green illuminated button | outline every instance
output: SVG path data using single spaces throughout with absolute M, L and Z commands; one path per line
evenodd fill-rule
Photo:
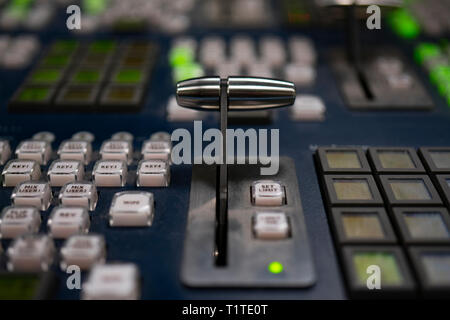
M 23 19 L 26 17 L 31 5 L 33 1 L 34 0 L 12 0 L 9 4 L 6 10 L 8 16 L 12 17 L 16 19 Z
M 367 279 L 370 275 L 367 271 L 370 266 L 377 266 L 380 268 L 381 278 L 381 284 L 391 286 L 400 285 L 403 283 L 403 279 L 398 263 L 394 254 L 389 252 L 356 252 L 353 257 L 353 262 L 356 272 L 357 279 L 361 286 L 366 286 Z
M 391 12 L 388 18 L 392 28 L 397 35 L 403 38 L 410 39 L 416 38 L 420 32 L 420 26 L 412 15 L 405 9 L 398 9 L 392 12 Z
M 120 66 L 124 68 L 140 68 L 145 67 L 148 63 L 148 59 L 144 56 L 135 56 L 129 55 L 131 56 L 126 56 L 122 58 L 120 62 Z
M 109 61 L 110 56 L 108 54 L 98 53 L 88 53 L 88 54 L 84 56 L 81 60 L 80 64 L 83 65 L 92 67 L 96 67 L 96 68 L 105 66 Z
M 51 45 L 50 49 L 50 53 L 53 54 L 57 54 L 70 53 L 74 51 L 78 48 L 79 44 L 77 41 L 73 40 L 58 40 L 60 41 L 56 41 Z
M 76 71 L 70 80 L 74 83 L 80 84 L 93 83 L 100 82 L 101 78 L 101 72 L 97 70 L 83 69 Z
M 183 66 L 179 66 L 174 69 L 173 72 L 174 81 L 177 82 L 191 78 L 200 77 L 204 75 L 204 72 L 202 68 L 199 64 L 193 63 L 192 64 L 188 64 Z
M 41 69 L 34 71 L 30 78 L 30 82 L 34 84 L 53 84 L 58 82 L 62 77 L 62 70 L 56 69 Z
M 101 13 L 105 10 L 106 6 L 106 0 L 83 0 L 82 6 L 85 11 L 89 14 L 92 15 L 96 15 Z
M 67 55 L 51 55 L 44 57 L 44 58 L 41 65 L 44 67 L 60 67 L 68 65 L 70 61 L 70 57 Z
M 194 53 L 190 48 L 182 47 L 175 47 L 170 50 L 169 55 L 169 61 L 171 66 L 173 67 L 182 66 L 188 64 L 192 64 L 194 61 Z
M 447 84 L 450 80 L 450 65 L 440 65 L 433 68 L 430 73 L 430 79 L 432 83 L 439 85 L 443 85 Z
M 117 83 L 124 84 L 134 84 L 142 82 L 144 79 L 145 75 L 143 71 L 138 69 L 122 69 L 117 72 L 114 77 L 113 81 Z
M 51 94 L 51 90 L 50 87 L 26 87 L 21 90 L 21 91 L 16 100 L 16 101 L 21 102 L 43 102 L 49 99 Z
M 283 267 L 283 266 L 280 262 L 276 261 L 272 261 L 268 266 L 269 273 L 270 272 L 274 274 L 278 274 L 282 272 L 284 268 Z
M 427 60 L 438 57 L 441 53 L 440 47 L 438 45 L 431 43 L 421 43 L 415 48 L 414 53 L 414 57 L 416 61 L 420 64 Z
M 99 41 L 96 41 L 91 44 L 89 48 L 89 52 L 98 54 L 99 53 L 105 54 L 114 51 L 117 45 L 118 44 L 114 41 L 110 40 L 103 40 Z

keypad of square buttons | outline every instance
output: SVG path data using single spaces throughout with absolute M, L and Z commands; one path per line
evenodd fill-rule
M 350 295 L 355 298 L 368 297 L 388 297 L 411 296 L 422 294 L 429 296 L 449 291 L 450 275 L 449 259 L 450 253 L 450 147 L 423 147 L 418 150 L 408 147 L 372 147 L 365 149 L 358 147 L 318 147 L 315 158 L 331 228 L 346 277 Z
M 7 259 L 7 267 L 8 271 L 31 272 L 47 271 L 58 260 L 62 271 L 74 264 L 87 271 L 97 266 L 82 295 L 85 298 L 103 297 L 100 288 L 104 285 L 101 280 L 101 275 L 129 270 L 129 274 L 122 274 L 117 286 L 126 285 L 136 288 L 125 294 L 131 298 L 139 298 L 137 274 L 140 272 L 135 264 L 108 264 L 106 242 L 103 235 L 91 233 L 91 220 L 98 218 L 97 205 L 101 200 L 106 188 L 141 187 L 168 187 L 170 183 L 170 162 L 171 148 L 170 135 L 165 132 L 156 132 L 138 148 L 141 152 L 133 152 L 134 136 L 127 132 L 117 132 L 101 144 L 99 150 L 93 150 L 94 135 L 88 132 L 80 132 L 61 142 L 56 152 L 52 146 L 56 136 L 49 132 L 39 132 L 29 139 L 13 144 L 5 139 L 0 139 L 0 157 L 2 168 L 1 187 L 11 191 L 11 204 L 0 209 L 0 238 L 12 240 L 5 250 Z M 151 228 L 155 214 L 154 195 L 148 189 L 142 190 L 122 190 L 114 193 L 111 203 L 107 204 L 107 219 L 102 221 L 112 228 L 117 228 L 119 232 L 125 228 Z M 273 217 L 261 217 L 258 229 L 262 238 L 284 237 L 288 232 L 286 220 L 279 230 L 270 229 Z M 266 198 L 268 190 L 263 190 L 267 193 L 259 195 Z M 107 49 L 100 47 L 95 50 L 101 51 Z M 53 241 L 60 238 L 63 243 Z M 62 259 L 55 259 L 58 254 Z
M 51 45 L 10 101 L 9 109 L 14 112 L 40 112 L 44 111 L 59 112 L 135 112 L 141 108 L 147 84 L 157 57 L 157 48 L 155 44 L 149 42 L 139 41 L 120 42 L 113 40 L 100 40 L 88 43 L 71 40 L 58 40 Z

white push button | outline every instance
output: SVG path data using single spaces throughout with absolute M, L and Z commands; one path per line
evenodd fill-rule
M 139 277 L 139 272 L 136 265 L 129 263 L 125 263 L 123 264 L 98 264 L 93 267 L 90 273 L 87 281 L 83 285 L 82 299 L 87 300 L 134 300 L 139 299 L 140 295 L 139 285 L 138 281 Z
M 286 60 L 286 50 L 280 38 L 272 37 L 267 37 L 261 40 L 260 45 L 261 59 L 266 63 L 273 67 L 279 67 L 285 64 Z
M 320 121 L 324 120 L 326 108 L 323 102 L 320 97 L 312 95 L 299 95 L 296 99 L 293 106 L 291 108 L 291 116 L 293 120 L 300 121 Z
M 11 195 L 11 199 L 14 205 L 33 206 L 40 210 L 44 211 L 47 210 L 51 203 L 52 195 L 51 188 L 47 182 L 32 181 L 28 182 L 23 182 L 16 186 Z
M 11 154 L 11 150 L 9 142 L 6 140 L 0 140 L 0 165 L 1 165 L 5 164 L 8 159 L 10 158 Z
M 169 185 L 170 177 L 170 167 L 168 163 L 164 161 L 158 160 L 143 160 L 139 162 L 137 173 L 137 187 L 166 187 Z
M 297 63 L 307 65 L 314 65 L 317 58 L 317 54 L 315 49 L 312 43 L 309 39 L 301 37 L 293 37 L 289 39 L 289 51 L 291 56 L 291 60 Z
M 95 136 L 91 132 L 85 131 L 81 131 L 72 135 L 72 140 L 77 140 L 86 141 L 91 143 L 95 140 Z
M 100 151 L 101 156 L 102 160 L 120 160 L 124 161 L 129 164 L 131 163 L 132 159 L 133 150 L 132 145 L 129 141 L 123 140 L 106 140 L 102 145 Z
M 272 68 L 270 65 L 264 62 L 263 63 L 259 62 L 257 62 L 250 64 L 247 69 L 249 76 L 260 77 L 264 77 L 269 78 L 274 76 Z
M 13 159 L 8 162 L 5 166 L 2 173 L 3 181 L 3 186 L 8 187 L 16 186 L 18 184 L 25 181 L 36 180 L 41 177 L 41 172 L 39 164 L 35 161 L 31 160 L 27 160 Z
M 134 137 L 131 133 L 124 131 L 120 131 L 122 132 L 118 132 L 112 135 L 111 138 L 113 140 L 118 140 L 127 141 L 131 143 L 133 142 L 134 138 Z
M 142 147 L 142 151 L 143 159 L 148 160 L 150 159 L 155 160 L 162 160 L 166 161 L 170 160 L 170 154 L 171 150 L 170 143 L 166 141 L 154 141 L 149 140 L 145 141 Z
M 77 181 L 83 180 L 84 176 L 84 168 L 83 164 L 79 161 L 75 160 L 55 160 L 50 166 L 48 173 L 48 179 L 52 186 L 62 186 L 68 182 Z
M 266 212 L 264 213 L 257 213 L 255 217 L 253 229 L 255 234 L 256 238 L 260 239 L 271 240 L 280 239 L 284 239 L 289 237 L 289 225 L 288 220 L 285 213 L 271 212 Z
M 88 212 L 86 208 L 80 207 L 57 207 L 53 209 L 47 224 L 49 229 L 49 234 L 54 238 L 67 238 L 72 235 L 79 234 L 84 234 L 88 233 L 90 225 L 90 220 Z
M 31 272 L 40 271 L 47 271 L 54 260 L 55 249 L 53 241 L 48 235 L 32 235 L 28 234 L 17 238 L 10 246 L 7 251 L 8 260 L 7 267 L 9 271 L 33 271 Z
M 102 235 L 96 235 L 90 234 L 88 235 L 73 235 L 66 241 L 61 249 L 61 255 L 62 259 L 61 263 L 61 267 L 64 271 L 69 265 L 75 265 L 79 266 L 81 270 L 87 270 L 97 263 L 104 263 L 106 258 L 106 246 L 104 238 Z
M 22 159 L 33 160 L 37 162 L 41 165 L 46 165 L 51 156 L 52 151 L 50 145 L 47 141 L 39 140 L 28 140 L 20 143 L 15 152 L 17 158 Z
M 94 167 L 93 174 L 94 183 L 98 186 L 110 187 L 119 186 L 123 187 L 126 183 L 127 173 L 127 165 L 124 161 L 116 160 L 101 160 L 97 161 Z
M 284 187 L 280 183 L 276 181 L 266 180 L 263 180 L 254 182 L 251 189 L 252 193 L 252 201 L 254 205 L 259 206 L 280 206 L 284 204 L 285 200 L 285 196 Z
M 91 161 L 92 153 L 92 148 L 91 143 L 87 141 L 77 140 L 67 140 L 62 142 L 58 150 L 58 154 L 61 160 L 76 160 L 80 161 L 86 165 Z
M 257 60 L 254 44 L 253 40 L 249 37 L 243 36 L 235 36 L 231 41 L 230 48 L 232 60 L 237 63 L 244 66 L 248 65 Z
M 110 226 L 149 226 L 152 224 L 154 213 L 154 201 L 153 194 L 148 192 L 130 191 L 125 192 L 120 192 L 115 194 L 110 208 L 109 214 L 110 220 L 109 219 Z
M 309 65 L 297 64 L 290 63 L 285 66 L 284 70 L 285 76 L 287 80 L 292 82 L 296 85 L 301 86 L 308 86 L 313 84 L 315 80 L 316 76 L 316 72 L 314 67 Z
M 0 232 L 1 238 L 7 239 L 11 238 L 15 238 L 24 234 L 31 233 L 37 233 L 39 229 L 41 221 L 41 217 L 39 211 L 35 207 L 15 206 L 10 206 L 3 209 L 0 222 Z
M 96 187 L 93 183 L 89 182 L 70 182 L 62 187 L 59 196 L 60 203 L 65 206 L 71 206 L 82 207 L 86 208 L 90 211 L 94 211 L 98 200 L 98 196 L 97 192 Z

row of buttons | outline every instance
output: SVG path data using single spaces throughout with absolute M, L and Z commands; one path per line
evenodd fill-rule
M 262 38 L 259 42 L 259 50 L 256 50 L 255 43 L 249 36 L 236 36 L 230 40 L 229 57 L 227 53 L 227 47 L 224 39 L 219 37 L 210 37 L 203 39 L 199 46 L 197 40 L 190 38 L 184 38 L 176 39 L 169 54 L 170 63 L 174 69 L 174 80 L 178 81 L 195 76 L 200 76 L 207 70 L 222 77 L 240 74 L 265 77 L 273 77 L 277 73 L 282 73 L 284 78 L 300 86 L 309 86 L 314 82 L 316 74 L 314 65 L 317 59 L 317 54 L 310 39 L 299 37 L 293 37 L 288 40 L 287 47 L 281 38 L 270 36 Z M 201 66 L 196 63 L 197 47 L 198 45 L 198 60 Z
M 119 160 L 100 160 L 95 163 L 92 174 L 95 185 L 104 187 L 125 186 L 127 182 L 128 172 L 128 168 L 126 162 Z M 167 162 L 159 160 L 143 160 L 138 163 L 136 185 L 139 187 L 154 187 L 158 186 L 167 187 L 170 181 L 170 167 Z M 41 169 L 36 161 L 15 159 L 8 162 L 2 172 L 3 187 L 12 187 L 16 186 L 20 183 L 39 180 L 41 176 Z M 55 160 L 50 166 L 47 175 L 51 186 L 56 187 L 72 182 L 83 182 L 85 176 L 83 164 L 79 161 Z M 44 182 L 33 182 L 36 184 L 47 184 Z
M 101 159 L 95 163 L 92 174 L 94 182 L 99 186 L 125 186 L 127 177 L 127 164 L 131 163 L 133 158 L 132 137 L 127 133 L 119 133 L 113 135 L 111 139 L 103 143 L 100 150 Z M 48 162 L 52 154 L 50 142 L 43 140 L 28 140 L 20 143 L 15 152 L 18 159 L 9 160 L 2 172 L 3 186 L 15 186 L 22 181 L 37 180 L 41 177 L 41 170 L 39 164 L 44 165 Z M 144 142 L 142 149 L 143 160 L 138 163 L 136 186 L 168 186 L 170 179 L 170 167 L 169 163 L 171 149 L 170 136 L 166 133 L 160 132 L 155 134 L 148 140 Z M 52 162 L 47 173 L 51 186 L 61 186 L 68 182 L 84 180 L 85 174 L 84 164 L 89 164 L 92 159 L 92 152 L 91 141 L 72 138 L 61 143 L 58 153 L 60 159 Z M 0 164 L 2 164 L 10 157 L 11 151 L 9 144 L 6 140 L 0 140 Z
M 56 6 L 49 1 L 30 1 L 32 0 L 18 1 L 10 0 L 9 2 L 2 11 L 0 15 L 0 27 L 9 30 L 18 29 L 20 26 L 35 31 L 44 27 L 49 24 L 55 13 Z
M 25 140 L 20 143 L 16 149 L 15 153 L 18 159 L 34 160 L 41 165 L 46 165 L 52 154 L 52 149 L 49 142 L 41 140 Z M 74 140 L 70 139 L 62 142 L 57 152 L 60 158 L 64 160 L 77 160 L 87 165 L 92 159 L 92 147 L 89 141 Z M 133 147 L 131 141 L 112 139 L 104 142 L 100 149 L 100 155 L 103 160 L 121 160 L 130 164 L 133 159 Z M 148 160 L 158 160 L 169 161 L 170 157 L 171 145 L 170 141 L 151 140 L 144 141 L 141 151 L 143 159 Z M 4 164 L 11 154 L 11 149 L 7 140 L 0 140 L 0 164 Z

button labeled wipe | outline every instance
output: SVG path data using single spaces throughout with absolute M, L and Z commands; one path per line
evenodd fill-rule
M 75 206 L 87 208 L 90 211 L 94 211 L 98 200 L 98 196 L 97 192 L 96 187 L 93 183 L 89 182 L 70 182 L 62 187 L 59 196 L 60 203 L 65 206 Z
M 23 182 L 16 186 L 12 193 L 11 198 L 12 202 L 16 205 L 33 206 L 37 208 L 42 211 L 47 210 L 50 204 L 52 198 L 52 194 L 51 189 L 48 183 L 44 182 L 35 182 Z
M 119 192 L 114 195 L 109 213 L 110 221 L 110 226 L 150 226 L 152 223 L 154 212 L 154 201 L 153 194 L 148 192 L 130 191 L 125 192 Z
M 1 238 L 8 239 L 15 238 L 24 234 L 31 233 L 37 233 L 39 229 L 41 221 L 41 217 L 39 211 L 35 207 L 15 206 L 10 206 L 3 209 L 0 222 L 0 232 Z

